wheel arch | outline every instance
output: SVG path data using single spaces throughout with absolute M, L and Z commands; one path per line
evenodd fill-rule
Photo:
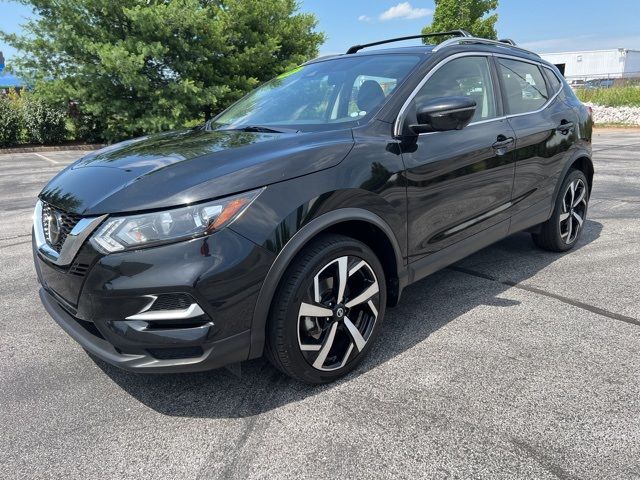
M 559 176 L 556 185 L 552 199 L 552 209 L 563 182 L 569 171 L 573 168 L 577 169 L 583 172 L 587 178 L 589 189 L 589 194 L 591 194 L 594 174 L 594 168 L 592 160 L 586 151 L 582 150 L 576 154 L 566 163 L 562 172 Z M 549 214 L 550 216 L 553 210 L 551 210 Z
M 570 166 L 569 169 L 575 168 L 583 172 L 587 178 L 589 190 L 589 194 L 591 194 L 593 183 L 594 169 L 592 161 L 589 157 L 585 156 L 580 156 L 573 161 Z
M 379 216 L 367 210 L 356 208 L 344 208 L 329 212 L 314 219 L 296 232 L 278 254 L 262 285 L 254 310 L 251 328 L 251 344 L 249 358 L 256 358 L 262 355 L 264 347 L 267 321 L 273 298 L 287 268 L 298 253 L 311 241 L 323 233 L 337 233 L 349 236 L 365 243 L 376 253 L 385 271 L 385 279 L 387 287 L 387 305 L 395 305 L 399 299 L 402 287 L 406 282 L 406 271 L 400 247 L 391 227 Z

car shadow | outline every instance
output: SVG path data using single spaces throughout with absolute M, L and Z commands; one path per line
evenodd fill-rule
M 375 346 L 356 370 L 340 381 L 328 385 L 313 386 L 294 381 L 275 369 L 263 358 L 242 363 L 242 375 L 238 377 L 226 369 L 190 374 L 145 375 L 126 372 L 94 358 L 97 365 L 116 383 L 137 400 L 160 413 L 172 416 L 215 418 L 233 418 L 254 416 L 336 387 L 385 363 L 421 342 L 439 329 L 480 305 L 500 306 L 506 309 L 519 303 L 499 296 L 513 284 L 524 281 L 566 254 L 545 252 L 535 247 L 528 233 L 518 233 L 476 253 L 453 266 L 436 273 L 406 288 L 398 306 L 388 310 Z M 596 240 L 602 229 L 602 223 L 587 221 L 580 240 L 574 251 Z M 477 268 L 491 272 L 490 276 L 500 281 L 475 279 L 482 282 L 481 288 L 474 282 L 464 282 L 461 276 Z

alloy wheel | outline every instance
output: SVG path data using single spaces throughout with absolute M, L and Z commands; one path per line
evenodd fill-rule
M 370 265 L 364 260 L 355 256 L 343 256 L 333 260 L 319 270 L 304 296 L 299 309 L 297 327 L 298 343 L 305 360 L 317 370 L 326 371 L 339 370 L 363 351 L 374 329 L 380 306 L 378 279 Z
M 562 239 L 566 244 L 570 244 L 574 242 L 581 230 L 584 222 L 587 206 L 587 191 L 585 183 L 580 179 L 576 179 L 570 183 L 563 197 L 562 204 L 562 212 L 559 217 L 560 229 L 560 235 Z

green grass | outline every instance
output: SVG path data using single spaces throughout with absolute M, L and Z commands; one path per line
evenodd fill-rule
M 640 107 L 640 87 L 634 86 L 625 86 L 623 87 L 617 87 L 597 89 L 577 89 L 576 94 L 581 101 L 604 106 L 618 107 L 623 106 L 633 106 Z

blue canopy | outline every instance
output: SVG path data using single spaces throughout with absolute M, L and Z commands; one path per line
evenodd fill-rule
M 0 88 L 8 88 L 23 87 L 25 86 L 25 82 L 19 78 L 7 72 L 2 72 L 0 75 Z

